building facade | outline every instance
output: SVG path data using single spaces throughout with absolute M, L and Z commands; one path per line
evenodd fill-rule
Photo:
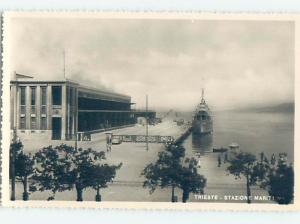
M 137 114 L 131 110 L 131 97 L 120 94 L 87 87 L 73 81 L 68 80 L 60 81 L 44 81 L 26 80 L 19 79 L 11 82 L 11 129 L 16 131 L 17 135 L 21 137 L 31 135 L 38 134 L 48 139 L 59 140 L 70 140 L 74 139 L 76 134 L 82 132 L 95 132 L 135 124 Z

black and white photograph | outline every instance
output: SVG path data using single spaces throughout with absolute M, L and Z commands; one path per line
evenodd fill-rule
M 62 202 L 82 203 L 93 202 L 98 205 L 108 202 L 147 202 L 151 208 L 153 202 L 168 202 L 171 206 L 175 204 L 189 205 L 242 204 L 293 205 L 295 201 L 294 175 L 295 154 L 294 133 L 296 21 L 286 19 L 230 19 L 191 17 L 127 16 L 99 16 L 81 13 L 24 13 L 4 13 L 3 55 L 4 75 L 8 79 L 6 109 L 9 113 L 9 133 L 3 137 L 10 143 L 2 150 L 7 152 L 7 168 L 3 187 L 10 205 L 37 201 L 45 206 L 49 203 Z

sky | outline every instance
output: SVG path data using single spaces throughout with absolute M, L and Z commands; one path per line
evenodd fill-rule
M 129 19 L 61 18 L 12 18 L 9 31 L 10 43 L 9 49 L 11 56 L 11 71 L 33 76 L 37 79 L 47 80 L 64 79 L 63 64 L 63 53 L 65 49 L 65 73 L 67 78 L 75 80 L 86 85 L 130 95 L 137 108 L 145 108 L 145 94 L 149 95 L 149 107 L 155 109 L 173 109 L 185 111 L 193 110 L 201 99 L 201 89 L 205 88 L 205 98 L 211 108 L 217 110 L 269 105 L 294 102 L 294 22 L 266 21 L 172 20 Z

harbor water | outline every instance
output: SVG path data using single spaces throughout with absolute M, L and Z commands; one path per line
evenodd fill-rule
M 262 152 L 269 157 L 273 154 L 283 153 L 287 153 L 288 161 L 293 163 L 294 157 L 294 113 L 255 113 L 235 112 L 229 111 L 227 112 L 213 112 L 213 132 L 211 135 L 193 136 L 191 135 L 185 140 L 184 145 L 188 151 L 198 152 L 203 153 L 211 151 L 213 147 L 216 148 L 225 147 L 234 142 L 239 144 L 241 151 L 247 152 L 257 155 Z

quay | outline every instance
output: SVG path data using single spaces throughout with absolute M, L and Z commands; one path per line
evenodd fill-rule
M 144 179 L 140 174 L 146 165 L 157 160 L 157 153 L 165 149 L 163 144 L 149 144 L 149 149 L 147 152 L 145 143 L 129 143 L 123 142 L 121 145 L 112 145 L 112 151 L 106 154 L 107 159 L 106 162 L 112 164 L 117 164 L 122 162 L 122 167 L 118 171 L 113 183 L 109 184 L 108 188 L 101 189 L 101 193 L 103 201 L 162 201 L 169 202 L 171 197 L 171 189 L 163 189 L 157 188 L 153 194 L 149 194 L 149 189 L 142 187 Z M 224 202 L 224 197 L 230 195 L 246 195 L 245 180 L 241 179 L 236 180 L 233 176 L 228 174 L 226 170 L 227 165 L 222 163 L 221 167 L 217 167 L 217 161 L 218 153 L 207 153 L 201 157 L 201 167 L 198 171 L 207 178 L 207 185 L 203 192 L 208 195 L 218 195 L 218 201 Z M 189 132 L 186 126 L 179 126 L 170 119 L 165 118 L 163 122 L 153 126 L 149 126 L 149 135 L 170 135 L 175 137 L 176 141 L 183 140 L 182 144 L 186 149 L 186 157 L 195 157 L 195 153 L 192 149 Z M 78 142 L 78 147 L 87 148 L 89 147 L 101 151 L 106 151 L 106 138 L 105 133 L 94 133 L 92 137 L 91 141 L 86 141 Z M 131 127 L 113 130 L 113 134 L 132 134 L 141 135 L 145 133 L 145 126 L 137 124 Z M 24 140 L 24 145 L 26 152 L 35 152 L 40 147 L 45 146 L 45 142 L 41 143 L 29 140 Z M 76 200 L 76 193 L 73 189 L 73 191 L 57 192 L 55 200 Z M 30 200 L 46 200 L 52 192 L 35 192 L 30 195 Z M 83 194 L 84 201 L 94 201 L 95 193 L 94 189 L 86 189 Z M 267 196 L 267 193 L 257 187 L 252 187 L 252 194 L 258 196 Z M 191 193 L 189 202 L 195 202 L 210 201 L 205 199 L 200 199 Z M 18 182 L 17 187 L 17 199 L 22 199 L 22 187 Z M 175 193 L 178 197 L 178 201 L 181 201 L 182 191 L 176 188 Z M 50 140 L 47 145 L 59 145 L 62 141 Z M 273 203 L 270 201 L 255 201 L 255 203 Z M 68 141 L 67 144 L 74 144 L 74 142 Z M 234 203 L 239 201 L 229 201 Z
M 106 154 L 107 159 L 105 162 L 112 164 L 118 164 L 122 162 L 122 167 L 118 171 L 113 183 L 107 188 L 102 190 L 102 197 L 104 201 L 169 201 L 172 193 L 167 189 L 163 190 L 159 189 L 151 195 L 149 193 L 149 189 L 143 188 L 142 184 L 145 178 L 140 175 L 146 165 L 157 160 L 158 152 L 164 150 L 164 144 L 159 144 L 153 143 L 149 144 L 149 149 L 147 152 L 145 143 L 128 143 L 124 142 L 119 145 L 112 145 L 112 151 Z M 177 126 L 176 122 L 166 118 L 163 122 L 156 125 L 149 125 L 149 135 L 168 135 L 172 136 L 176 139 L 180 137 L 186 130 L 184 126 Z M 106 152 L 106 136 L 104 132 L 92 134 L 91 141 L 84 141 L 78 142 L 78 147 L 87 148 Z M 25 152 L 35 152 L 44 146 L 51 145 L 55 146 L 61 144 L 63 141 L 49 140 L 46 142 L 32 141 L 32 138 L 28 139 L 23 139 L 24 148 Z M 117 135 L 125 134 L 140 135 L 145 134 L 145 126 L 137 124 L 135 126 L 114 130 L 111 132 Z M 75 200 L 76 194 L 74 190 L 57 193 L 55 200 Z M 35 192 L 30 195 L 30 200 L 46 200 L 51 193 L 52 192 Z M 89 200 L 93 201 L 96 193 L 91 189 L 87 189 L 83 194 L 84 200 Z M 17 183 L 17 190 L 16 199 L 22 199 L 22 186 Z M 74 145 L 74 141 L 66 141 L 65 144 Z

